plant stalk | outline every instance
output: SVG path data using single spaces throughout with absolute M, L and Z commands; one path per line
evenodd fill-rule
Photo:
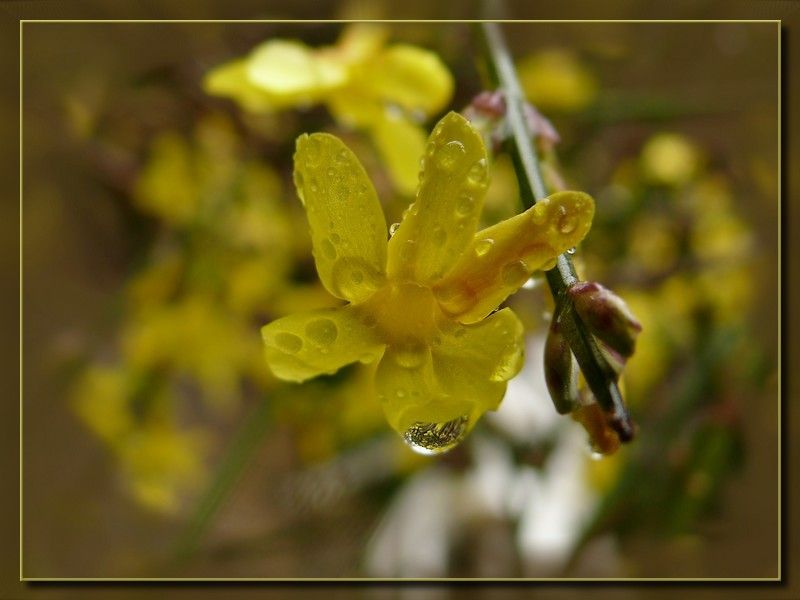
M 565 291 L 579 280 L 569 254 L 561 254 L 554 268 L 544 273 L 556 305 L 555 318 L 560 317 L 564 334 L 591 391 L 599 404 L 610 417 L 612 426 L 622 442 L 628 442 L 634 437 L 634 426 L 618 388 L 616 374 L 601 353 L 596 341 L 575 311 Z M 525 97 L 521 89 L 514 64 L 499 23 L 487 22 L 481 24 L 482 37 L 486 50 L 488 75 L 493 87 L 499 88 L 504 94 L 506 105 L 506 118 L 512 134 L 506 145 L 512 160 L 519 184 L 521 202 L 526 210 L 550 194 L 541 173 L 540 162 L 524 112 Z

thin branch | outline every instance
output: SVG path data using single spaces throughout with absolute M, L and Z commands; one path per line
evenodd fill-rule
M 616 374 L 601 353 L 596 342 L 576 312 L 565 292 L 569 287 L 579 281 L 569 254 L 563 254 L 558 257 L 556 266 L 545 274 L 559 313 L 564 334 L 587 382 L 599 405 L 610 415 L 612 425 L 623 442 L 631 441 L 634 434 L 634 428 L 616 382 Z M 520 197 L 524 207 L 529 208 L 549 194 L 540 169 L 540 162 L 532 140 L 533 136 L 524 114 L 525 97 L 519 83 L 514 64 L 499 24 L 495 23 L 482 23 L 481 30 L 486 49 L 488 73 L 493 85 L 503 91 L 506 103 L 506 118 L 512 135 L 507 144 L 519 183 Z

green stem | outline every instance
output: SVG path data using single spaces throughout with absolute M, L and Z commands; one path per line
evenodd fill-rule
M 563 254 L 558 257 L 556 266 L 545 274 L 559 314 L 565 336 L 589 387 L 600 405 L 611 417 L 611 423 L 623 442 L 633 439 L 634 427 L 616 383 L 616 374 L 601 354 L 596 342 L 576 312 L 566 293 L 569 287 L 579 281 L 569 254 Z M 541 173 L 540 163 L 524 113 L 525 97 L 520 86 L 513 61 L 498 23 L 483 23 L 481 27 L 486 48 L 489 76 L 493 85 L 503 91 L 506 104 L 506 118 L 512 135 L 507 144 L 519 183 L 521 201 L 526 209 L 548 196 L 548 191 Z
M 269 413 L 270 402 L 262 398 L 256 408 L 247 416 L 244 424 L 234 437 L 210 485 L 198 503 L 185 529 L 175 545 L 173 552 L 174 567 L 178 567 L 193 555 L 202 537 L 206 534 L 219 510 L 226 500 L 253 457 L 270 424 Z

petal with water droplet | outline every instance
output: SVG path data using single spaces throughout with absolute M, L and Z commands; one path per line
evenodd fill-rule
M 425 346 L 413 361 L 409 360 L 408 348 L 389 346 L 379 364 L 375 377 L 376 392 L 388 422 L 401 436 L 416 423 L 444 423 L 471 413 L 469 400 L 455 396 L 448 396 L 447 391 L 441 387 L 434 369 L 429 347 Z
M 429 284 L 439 280 L 454 266 L 471 241 L 476 228 L 488 182 L 487 155 L 481 136 L 467 120 L 459 114 L 450 112 L 438 123 L 430 137 L 417 191 L 416 211 L 409 211 L 390 242 L 388 270 L 390 276 L 412 279 L 422 284 Z M 412 253 L 399 251 L 409 239 L 416 242 Z
M 359 361 L 366 362 L 370 356 L 374 360 L 379 357 L 384 347 L 374 330 L 365 323 L 354 308 L 346 307 L 293 314 L 274 321 L 261 329 L 262 335 L 266 348 L 266 359 L 270 368 L 277 377 L 291 381 L 303 381 L 319 375 L 333 373 L 345 365 Z
M 589 231 L 594 213 L 594 202 L 590 196 L 582 192 L 566 191 L 555 193 L 524 212 L 479 232 L 474 237 L 469 248 L 445 279 L 436 285 L 435 292 L 443 309 L 462 323 L 474 323 L 490 313 L 511 294 L 517 291 L 535 270 L 551 268 L 557 256 L 578 244 Z M 490 248 L 484 252 L 487 238 L 494 240 Z M 451 303 L 448 298 L 458 298 L 459 302 Z
M 469 400 L 473 413 L 481 414 L 487 410 L 495 410 L 504 396 L 507 381 L 519 373 L 523 360 L 523 326 L 512 310 L 506 308 L 473 325 L 458 325 L 442 335 L 441 344 L 433 349 L 434 369 L 441 386 L 451 395 Z
M 305 207 L 310 229 L 315 261 L 321 281 L 334 296 L 357 303 L 366 300 L 382 283 L 385 277 L 387 246 L 387 231 L 386 222 L 374 188 L 359 160 L 337 137 L 328 134 L 316 133 L 299 136 L 294 160 L 296 188 Z

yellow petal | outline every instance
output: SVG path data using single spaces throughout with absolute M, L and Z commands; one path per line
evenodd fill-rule
M 304 134 L 298 138 L 294 162 L 294 179 L 298 194 L 305 207 L 310 229 L 315 260 L 320 279 L 328 290 L 337 297 L 355 302 L 363 301 L 382 285 L 385 277 L 388 233 L 384 216 L 374 188 L 358 158 L 337 137 L 327 134 L 317 133 L 310 136 Z
M 432 115 L 443 109 L 450 100 L 454 87 L 452 75 L 435 53 L 411 45 L 397 44 L 376 55 L 370 62 L 365 65 L 362 73 L 363 83 L 368 86 L 374 95 L 384 103 L 397 105 L 410 112 L 419 114 L 423 117 Z
M 466 326 L 458 324 L 442 335 L 440 344 L 433 347 L 434 367 L 440 382 L 450 395 L 467 399 L 471 402 L 473 410 L 481 414 L 487 410 L 495 410 L 503 398 L 507 381 L 514 377 L 521 369 L 524 357 L 523 346 L 523 325 L 511 309 L 506 308 L 495 313 L 478 323 Z
M 343 84 L 346 78 L 345 67 L 327 53 L 314 51 L 306 45 L 296 41 L 282 40 L 271 40 L 257 47 L 250 55 L 247 62 L 247 76 L 253 85 L 267 93 L 276 102 L 282 105 L 309 103 L 317 101 L 331 89 Z
M 388 29 L 382 26 L 368 23 L 354 23 L 344 29 L 336 45 L 336 49 L 348 63 L 364 61 L 375 55 L 384 44 L 389 33 Z
M 252 83 L 248 76 L 247 60 L 243 59 L 226 63 L 215 68 L 206 74 L 203 81 L 203 87 L 207 94 L 230 98 L 240 104 L 244 109 L 254 113 L 271 112 L 280 107 L 280 104 L 262 89 Z
M 435 292 L 443 310 L 463 323 L 475 322 L 487 315 L 526 281 L 535 270 L 552 268 L 556 257 L 580 242 L 589 231 L 594 213 L 594 203 L 591 197 L 582 192 L 566 191 L 553 194 L 525 212 L 477 233 L 459 262 L 446 278 L 436 286 Z
M 522 324 L 510 309 L 503 309 L 477 325 L 465 326 L 451 322 L 429 346 L 416 347 L 392 346 L 387 349 L 376 373 L 376 389 L 387 419 L 392 427 L 403 435 L 415 424 L 447 423 L 465 417 L 464 427 L 467 431 L 486 410 L 495 410 L 504 396 L 507 381 L 520 370 L 523 357 Z
M 481 136 L 466 119 L 457 113 L 451 112 L 438 123 L 428 141 L 416 201 L 408 210 L 399 228 L 390 241 L 388 271 L 391 277 L 414 280 L 422 284 L 428 284 L 439 280 L 452 268 L 471 241 L 476 228 L 488 182 L 487 155 Z
M 195 154 L 185 139 L 173 132 L 167 132 L 156 138 L 151 151 L 151 155 L 136 184 L 134 192 L 134 200 L 141 209 L 165 221 L 171 225 L 184 225 L 190 222 L 197 214 L 199 208 L 200 192 Z
M 367 128 L 382 118 L 385 113 L 385 107 L 371 95 L 369 91 L 358 85 L 347 85 L 330 92 L 326 97 L 326 103 L 330 112 L 338 123 L 353 128 Z
M 457 396 L 451 396 L 442 386 L 435 373 L 431 351 L 427 346 L 413 350 L 398 346 L 389 347 L 386 351 L 376 371 L 375 380 L 377 394 L 387 420 L 394 429 L 402 435 L 417 423 L 431 424 L 436 423 L 445 423 L 471 413 L 472 405 L 468 399 Z
M 372 362 L 379 356 L 384 346 L 376 336 L 375 331 L 362 322 L 352 307 L 345 307 L 294 314 L 279 319 L 263 327 L 261 331 L 266 348 L 266 360 L 273 373 L 281 379 L 300 382 L 323 374 L 332 374 L 342 367 L 357 361 Z
M 379 151 L 383 162 L 390 174 L 392 181 L 399 192 L 405 195 L 410 195 L 414 193 L 418 182 L 419 160 L 425 149 L 426 138 L 422 128 L 400 115 L 386 114 L 382 118 L 378 119 L 371 130 L 373 139 Z

